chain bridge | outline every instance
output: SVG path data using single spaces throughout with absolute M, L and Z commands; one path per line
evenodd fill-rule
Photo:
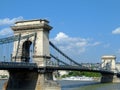
M 103 62 L 99 63 L 81 63 L 69 57 L 50 41 L 49 40 L 49 33 L 52 28 L 49 24 L 49 21 L 40 19 L 38 20 L 20 21 L 15 23 L 15 25 L 11 27 L 14 32 L 14 35 L 0 39 L 0 70 L 8 70 L 10 76 L 8 81 L 7 83 L 6 90 L 54 90 L 61 90 L 59 84 L 53 81 L 52 73 L 57 70 L 61 70 L 78 71 L 85 71 L 101 73 L 102 75 L 101 82 L 112 82 L 116 81 L 117 76 L 120 76 L 119 72 L 116 71 L 115 66 L 114 58 L 111 58 L 114 60 L 103 60 Z

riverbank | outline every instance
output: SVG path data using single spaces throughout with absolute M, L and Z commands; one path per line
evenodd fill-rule
M 70 76 L 72 77 L 59 78 L 54 78 L 54 80 L 66 80 L 70 81 L 68 80 L 77 81 L 95 81 L 100 82 L 101 78 L 102 77 L 92 77 L 80 76 L 82 77 L 78 76 Z
M 0 77 L 0 80 L 8 80 L 9 77 Z

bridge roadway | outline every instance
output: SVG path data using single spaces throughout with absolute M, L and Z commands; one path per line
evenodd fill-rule
M 12 70 L 17 70 L 22 71 L 20 70 L 25 71 L 23 70 L 28 71 L 35 71 L 40 73 L 44 72 L 48 72 L 58 70 L 62 70 L 77 71 L 85 71 L 94 72 L 101 73 L 112 74 L 113 76 L 114 72 L 102 69 L 97 68 L 99 69 L 94 69 L 86 67 L 82 66 L 84 67 L 80 66 L 73 66 L 67 65 L 69 66 L 63 65 L 58 65 L 60 66 L 55 65 L 43 66 L 38 66 L 34 63 L 29 63 L 21 62 L 23 63 L 19 62 L 0 62 L 0 70 L 9 70 L 7 71 Z

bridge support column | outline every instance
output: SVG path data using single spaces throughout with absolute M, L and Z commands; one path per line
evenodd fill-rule
M 60 85 L 56 82 L 52 80 L 52 72 L 42 73 L 32 72 L 28 71 L 30 72 L 23 71 L 17 72 L 19 71 L 10 71 L 9 74 L 10 72 L 10 77 L 8 81 L 6 89 L 5 87 L 4 90 L 61 90 Z
M 112 55 L 104 55 L 106 56 L 102 56 L 102 62 L 101 67 L 104 71 L 105 70 L 111 71 L 115 73 L 116 72 L 115 67 L 116 69 L 115 64 L 116 66 L 115 60 L 116 62 L 116 56 Z M 114 82 L 112 83 L 120 82 L 120 79 L 116 76 L 118 75 L 112 74 L 108 74 L 102 73 L 101 83 L 102 82 L 103 83 Z
M 13 62 L 17 62 L 22 63 L 22 62 L 27 63 L 35 62 L 38 67 L 46 67 L 46 62 L 49 61 L 50 61 L 51 56 L 50 58 L 49 41 L 49 33 L 52 28 L 49 24 L 49 21 L 42 19 L 38 19 L 40 20 L 36 20 L 20 21 L 16 22 L 14 26 L 12 26 L 12 30 L 14 31 L 14 35 L 19 35 L 19 40 L 15 42 L 14 41 L 14 45 L 12 59 Z M 61 90 L 59 84 L 58 84 L 54 81 L 53 80 L 52 76 L 52 72 L 46 72 L 46 71 L 43 73 L 38 73 L 37 71 L 25 70 L 18 70 L 14 71 L 9 71 L 10 75 L 10 77 L 8 81 L 7 89 L 5 90 Z M 28 36 L 32 34 L 34 34 L 34 37 L 30 37 Z M 23 38 L 26 37 L 27 35 L 27 38 Z M 32 52 L 32 53 L 30 52 L 31 50 Z
M 114 75 L 102 74 L 101 81 L 101 83 L 116 83 L 120 82 L 120 78 L 117 77 L 117 75 Z

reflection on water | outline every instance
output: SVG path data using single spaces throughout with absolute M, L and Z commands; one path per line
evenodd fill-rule
M 0 90 L 4 89 L 3 88 L 3 85 L 6 81 L 7 80 L 0 79 Z
M 100 83 L 98 84 L 90 85 L 82 87 L 78 88 L 80 89 L 74 89 L 77 90 L 120 90 L 120 83 L 113 83 L 115 84 L 111 83 L 107 83 L 101 84 Z
M 86 81 L 82 82 L 84 81 L 66 81 L 62 80 L 64 81 L 58 81 L 61 85 L 62 90 L 120 90 L 120 83 L 113 83 L 115 84 L 111 83 L 106 83 L 102 84 L 99 82 L 90 81 L 84 82 Z M 3 82 L 4 84 L 5 80 L 0 80 L 0 90 L 2 90 Z
M 95 84 L 99 83 L 100 82 L 96 82 L 88 81 L 90 82 L 85 82 L 81 81 L 83 82 L 79 81 L 58 81 L 61 85 L 62 90 L 75 90 L 73 89 L 81 87 Z

